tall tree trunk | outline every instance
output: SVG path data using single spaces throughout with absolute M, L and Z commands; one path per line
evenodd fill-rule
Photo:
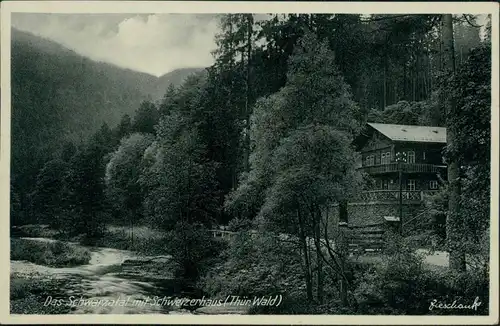
M 406 61 L 403 66 L 403 100 L 407 100 L 407 72 Z
M 415 57 L 415 62 L 413 63 L 412 76 L 412 101 L 416 101 L 416 90 L 417 72 L 417 66 L 416 59 Z
M 440 37 L 439 42 L 439 71 L 443 71 L 444 67 L 444 45 L 443 30 L 444 20 L 442 19 L 440 24 L 439 33 Z
M 388 57 L 387 51 L 388 53 L 387 46 L 387 41 L 386 39 L 385 48 L 384 64 L 383 79 L 383 108 L 384 110 L 387 106 L 387 77 L 388 69 L 387 64 L 388 66 L 388 60 L 387 55 Z
M 339 226 L 339 239 L 338 237 L 340 256 L 340 260 L 341 268 L 344 273 L 346 265 L 345 259 L 346 260 L 348 256 L 348 251 L 349 241 L 347 231 L 347 225 Z M 342 277 L 340 280 L 340 297 L 343 305 L 346 306 L 348 305 L 348 285 L 345 279 Z
M 232 75 L 234 70 L 234 45 L 233 22 L 233 15 L 229 13 L 229 30 L 230 40 L 228 48 L 228 51 L 230 55 L 229 60 L 230 84 L 228 92 L 227 101 L 226 103 L 227 107 L 232 107 L 233 102 L 232 101 L 232 91 L 234 87 L 234 79 Z M 236 189 L 238 182 L 238 169 L 236 165 L 233 165 L 232 168 L 231 188 Z
M 423 99 L 428 99 L 429 95 L 429 87 L 428 83 L 429 77 L 428 75 L 429 69 L 425 69 L 425 70 L 422 77 L 423 79 Z M 424 63 L 425 68 L 428 68 L 429 66 L 429 57 L 427 56 L 422 57 L 425 58 Z
M 247 24 L 247 35 L 246 46 L 247 50 L 246 79 L 245 109 L 246 129 L 244 144 L 245 148 L 244 163 L 245 170 L 247 173 L 250 169 L 249 163 L 250 141 L 250 133 L 249 135 L 250 128 L 250 117 L 251 115 L 249 106 L 250 90 L 250 64 L 252 49 L 253 20 L 253 15 L 248 13 L 246 22 Z
M 311 269 L 311 264 L 309 254 L 309 247 L 307 242 L 307 238 L 305 230 L 305 222 L 299 209 L 297 209 L 297 215 L 299 223 L 300 242 L 302 246 L 303 255 L 304 261 L 304 270 L 306 286 L 306 292 L 308 302 L 313 302 L 312 281 L 311 272 L 310 267 Z
M 339 233 L 338 242 L 339 244 L 338 249 L 340 253 L 340 262 L 342 271 L 346 270 L 345 269 L 345 260 L 348 255 L 348 251 L 349 241 L 347 233 L 348 219 L 348 201 L 342 201 L 339 205 L 339 222 L 347 224 L 339 224 Z M 348 305 L 347 291 L 348 285 L 344 278 L 340 278 L 340 297 L 342 302 L 344 306 Z
M 429 59 L 428 82 L 428 89 L 427 96 L 429 99 L 432 95 L 433 86 L 432 81 L 433 77 L 432 72 L 432 64 Z
M 457 271 L 465 271 L 466 267 L 465 260 L 465 255 L 463 251 L 459 246 L 462 240 L 463 224 L 459 214 L 460 210 L 460 199 L 461 187 L 459 178 L 460 174 L 459 163 L 455 155 L 452 155 L 448 163 L 448 179 L 449 185 L 448 214 L 446 222 L 447 240 L 450 252 L 450 268 Z M 452 18 L 452 14 L 444 14 L 442 17 L 443 26 L 444 66 L 445 72 L 449 73 L 450 77 L 454 77 L 455 71 L 453 29 Z M 455 131 L 450 122 L 450 120 L 455 111 L 455 102 L 448 86 L 445 99 L 445 106 L 447 122 L 447 147 L 452 148 L 455 141 Z
M 323 278 L 323 264 L 321 240 L 321 220 L 322 216 L 321 212 L 319 208 L 317 208 L 315 222 L 315 234 L 316 248 L 317 270 L 317 300 L 319 304 L 323 304 L 323 289 L 324 285 Z
M 398 96 L 397 81 L 397 77 L 394 77 L 393 80 L 393 98 L 394 102 L 392 103 L 397 103 L 399 100 Z

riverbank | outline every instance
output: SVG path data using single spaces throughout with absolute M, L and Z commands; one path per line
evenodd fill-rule
M 183 280 L 176 277 L 177 262 L 169 255 L 150 255 L 122 249 L 84 246 L 77 243 L 37 237 L 38 238 L 12 238 L 11 248 L 16 255 L 12 255 L 11 265 L 10 310 L 12 314 L 157 314 L 242 314 L 246 312 L 245 307 L 225 309 L 218 307 L 204 307 L 190 304 L 190 300 L 201 297 L 195 288 L 189 288 Z M 54 246 L 68 248 L 90 253 L 90 259 L 83 261 L 79 264 L 70 263 L 65 265 L 60 262 L 56 264 L 50 259 L 41 259 L 45 257 L 53 257 L 45 251 Z M 21 247 L 34 248 L 27 254 Z M 128 304 L 119 304 L 120 300 Z
M 56 296 L 60 291 L 61 285 L 61 280 L 46 278 L 40 275 L 23 276 L 21 275 L 15 274 L 10 276 L 10 310 L 11 314 L 66 314 L 71 313 L 72 308 L 68 306 L 56 305 L 43 305 L 47 297 L 52 296 Z
M 55 240 L 51 241 L 35 241 L 23 238 L 12 238 L 10 241 L 10 254 L 11 260 L 22 260 L 45 266 L 56 267 L 70 267 L 88 264 L 91 258 L 91 254 L 88 249 L 59 241 Z
M 52 229 L 47 225 L 39 225 L 31 224 L 11 228 L 11 233 L 12 237 L 44 238 L 78 243 L 89 246 L 96 247 L 110 248 L 134 251 L 146 255 L 160 255 L 165 254 L 164 244 L 165 242 L 165 236 L 160 232 L 145 226 L 137 226 L 133 228 L 126 226 L 107 225 L 100 237 L 93 239 L 88 239 L 81 235 L 69 235 L 60 231 Z
M 57 264 L 47 264 L 51 260 L 36 259 L 34 263 L 27 260 L 11 260 L 11 285 L 10 289 L 11 305 L 11 314 L 22 314 L 110 313 L 167 313 L 177 308 L 158 305 L 153 303 L 141 305 L 136 303 L 129 306 L 101 304 L 103 303 L 125 297 L 133 303 L 144 299 L 165 296 L 173 297 L 183 289 L 176 288 L 179 283 L 174 277 L 175 264 L 169 255 L 151 256 L 139 255 L 130 251 L 110 248 L 88 247 L 73 243 L 62 243 L 63 247 L 73 247 L 78 251 L 90 253 L 90 258 L 82 264 L 68 264 L 64 266 Z M 14 239 L 14 249 L 26 245 L 40 250 L 36 255 L 43 257 L 49 254 L 41 250 L 51 247 L 60 242 L 52 239 L 37 238 Z M 19 259 L 21 255 L 13 257 Z

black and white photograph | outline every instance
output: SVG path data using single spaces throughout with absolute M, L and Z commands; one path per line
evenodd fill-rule
M 485 5 L 485 11 L 440 12 L 392 12 L 389 3 L 381 4 L 386 11 L 342 13 L 340 3 L 329 12 L 288 12 L 284 2 L 282 12 L 267 12 L 262 5 L 254 12 L 133 12 L 40 12 L 16 11 L 10 1 L 8 31 L 2 30 L 2 88 L 2 184 L 9 184 L 8 205 L 1 213 L 9 244 L 5 241 L 5 296 L 10 316 L 45 315 L 177 315 L 198 320 L 223 315 L 230 319 L 251 315 L 282 316 L 300 315 L 306 324 L 308 316 L 325 315 L 324 324 L 337 322 L 329 316 L 389 316 L 416 316 L 447 317 L 435 323 L 476 323 L 474 318 L 498 318 L 498 281 L 498 250 L 492 219 L 498 220 L 498 180 L 493 183 L 492 172 L 498 173 L 498 112 L 492 103 L 492 79 L 498 84 L 498 58 L 491 49 L 498 49 L 498 7 Z

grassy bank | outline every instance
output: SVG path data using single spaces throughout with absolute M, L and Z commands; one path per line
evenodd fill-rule
M 129 250 L 148 255 L 163 255 L 168 253 L 165 250 L 165 236 L 160 232 L 145 226 L 138 226 L 133 228 L 122 226 L 107 226 L 104 235 L 96 239 L 90 239 L 85 241 L 84 244 L 93 245 L 93 246 L 113 248 L 116 249 Z
M 64 233 L 53 229 L 46 225 L 25 225 L 16 228 L 15 235 L 23 237 L 36 237 L 78 242 L 84 245 L 103 247 L 133 251 L 147 255 L 159 255 L 166 254 L 164 247 L 165 237 L 162 233 L 145 226 L 136 226 L 133 228 L 126 226 L 118 226 L 110 225 L 106 226 L 103 234 L 97 238 L 89 239 L 84 237 L 84 235 L 76 236 L 71 237 Z
M 53 267 L 68 267 L 88 264 L 91 257 L 91 252 L 87 249 L 64 243 L 59 241 L 47 242 L 24 239 L 20 239 L 12 238 L 10 251 L 11 255 L 11 260 L 25 260 L 39 265 L 43 265 Z
M 25 237 L 46 238 L 55 239 L 59 239 L 63 237 L 63 233 L 57 230 L 51 229 L 49 225 L 35 224 L 28 224 L 30 225 L 14 226 L 11 229 L 11 236 Z

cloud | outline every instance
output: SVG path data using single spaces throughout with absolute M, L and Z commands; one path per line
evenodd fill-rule
M 17 13 L 12 15 L 12 25 L 16 28 L 36 34 L 53 40 L 83 55 L 96 60 L 108 62 L 124 67 L 153 74 L 158 76 L 178 68 L 189 67 L 202 67 L 211 65 L 214 61 L 210 52 L 216 48 L 214 37 L 218 31 L 217 19 L 214 15 L 202 14 L 147 14 L 135 15 L 113 14 L 23 14 Z

